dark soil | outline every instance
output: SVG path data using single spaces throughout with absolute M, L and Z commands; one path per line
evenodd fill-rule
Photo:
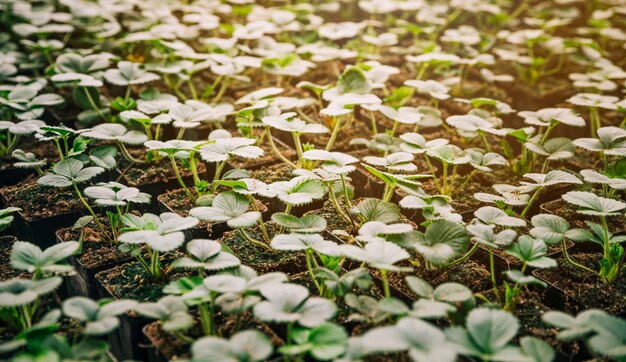
M 293 274 L 303 270 L 304 260 L 304 252 L 283 251 L 279 251 L 271 249 L 264 249 L 249 242 L 236 230 L 225 232 L 219 242 L 232 249 L 233 254 L 240 259 L 242 264 L 249 266 L 256 270 L 259 274 L 276 271 L 280 271 Z M 258 226 L 254 228 L 245 230 L 249 235 L 259 241 L 263 241 L 263 235 Z M 265 225 L 270 238 L 279 233 L 279 227 L 275 224 L 271 222 L 266 222 Z
M 601 309 L 615 315 L 624 315 L 626 311 L 626 276 L 623 272 L 618 276 L 617 280 L 609 284 L 602 283 L 597 277 L 585 271 L 570 264 L 562 257 L 556 259 L 560 267 L 550 269 L 534 271 L 537 275 L 549 283 L 564 291 L 569 296 L 574 299 L 586 309 L 593 308 Z M 599 269 L 598 263 L 602 256 L 601 250 L 597 252 L 575 252 L 570 254 L 571 258 L 579 263 L 595 270 Z M 570 303 L 566 302 L 566 309 L 571 312 L 575 312 L 579 309 L 577 305 Z
M 153 279 L 143 268 L 138 262 L 133 262 L 120 265 L 108 270 L 103 271 L 96 274 L 96 278 L 109 292 L 114 298 L 119 299 L 125 298 L 132 299 L 142 302 L 152 301 L 156 301 L 164 295 L 162 289 L 170 282 L 190 275 L 190 272 L 185 272 L 180 269 L 172 269 L 167 273 L 169 263 L 176 258 L 172 254 L 165 257 L 161 257 L 161 264 L 164 274 L 162 278 L 158 280 Z
M 10 186 L 6 186 L 0 189 L 0 193 L 6 206 L 12 206 L 21 208 L 20 215 L 27 221 L 31 221 L 66 214 L 84 209 L 83 205 L 75 194 L 71 188 L 59 188 L 39 186 L 36 178 L 31 178 L 16 185 Z
M 186 344 L 170 333 L 163 331 L 160 320 L 147 325 L 144 329 L 144 333 L 149 340 L 160 354 L 168 360 L 175 361 L 182 359 L 188 359 L 190 356 L 190 345 Z M 239 329 L 234 331 L 236 323 L 236 317 L 219 313 L 216 316 L 214 321 L 217 328 L 216 333 L 220 336 L 228 337 L 239 331 L 254 329 L 264 333 L 271 341 L 274 346 L 280 346 L 285 342 L 275 334 L 271 328 L 253 318 L 251 312 L 244 312 L 241 318 Z M 196 316 L 195 324 L 187 331 L 183 334 L 196 340 L 204 336 L 201 323 L 200 318 Z
M 8 280 L 14 278 L 30 278 L 31 274 L 29 273 L 13 269 L 10 264 L 10 257 L 13 245 L 17 240 L 17 239 L 11 236 L 4 236 L 0 238 L 0 281 Z
M 93 221 L 84 228 L 84 234 L 83 251 L 81 255 L 76 257 L 77 262 L 86 269 L 96 269 L 108 265 L 120 263 L 132 259 L 129 255 L 119 251 L 118 245 L 102 239 L 101 233 Z M 57 232 L 57 236 L 63 241 L 79 240 L 80 236 L 80 229 L 62 228 Z M 101 223 L 107 232 L 110 230 L 105 219 L 101 217 Z
M 251 177 L 269 184 L 269 183 L 281 181 L 288 181 L 293 177 L 292 173 L 292 169 L 286 164 L 282 163 L 270 165 L 269 166 L 254 170 L 250 171 L 250 177 Z
M 176 178 L 174 171 L 169 160 L 163 159 L 157 163 L 130 163 L 124 159 L 119 162 L 120 178 L 124 179 L 124 183 L 130 186 L 137 187 L 147 185 L 162 183 L 175 182 Z M 178 164 L 179 172 L 184 179 L 192 176 L 191 172 L 187 169 Z M 207 167 L 201 162 L 197 164 L 197 171 L 199 175 L 205 175 Z

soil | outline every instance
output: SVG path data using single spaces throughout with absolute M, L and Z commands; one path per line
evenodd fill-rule
M 164 295 L 162 289 L 170 282 L 191 275 L 190 272 L 179 269 L 172 269 L 168 271 L 169 262 L 174 260 L 182 254 L 176 253 L 160 257 L 164 275 L 161 279 L 156 280 L 151 277 L 138 262 L 133 262 L 120 265 L 96 274 L 96 279 L 117 299 L 127 298 L 136 300 L 140 302 L 152 302 L 158 300 Z
M 108 265 L 120 263 L 132 259 L 129 255 L 121 252 L 116 244 L 110 242 L 102 239 L 101 234 L 94 222 L 92 221 L 83 229 L 84 233 L 83 250 L 82 254 L 76 257 L 77 262 L 86 269 L 96 269 Z M 80 230 L 69 227 L 58 230 L 57 234 L 58 238 L 63 241 L 79 240 L 80 236 Z M 108 222 L 105 218 L 100 218 L 101 223 L 107 232 L 109 231 Z
M 31 274 L 29 273 L 13 269 L 10 264 L 10 257 L 13 245 L 17 240 L 17 239 L 11 236 L 4 236 L 0 238 L 0 281 L 8 280 L 14 278 L 30 278 Z
M 140 164 L 142 163 L 129 163 L 126 159 L 119 161 L 118 168 L 120 174 L 119 178 L 123 179 L 123 182 L 129 186 L 136 187 L 161 183 L 176 182 L 176 176 L 169 160 L 163 159 L 156 164 L 152 163 Z M 187 178 L 193 176 L 189 170 L 178 164 L 179 170 L 182 177 Z M 197 171 L 199 175 L 204 175 L 208 169 L 201 161 L 197 165 Z
M 462 284 L 466 286 L 476 293 L 486 291 L 492 288 L 489 271 L 480 263 L 474 260 L 470 259 L 456 266 L 441 272 L 433 271 L 435 272 L 427 271 L 423 266 L 417 267 L 408 263 L 397 265 L 408 266 L 412 266 L 415 271 L 411 273 L 388 273 L 389 284 L 407 299 L 414 300 L 419 299 L 419 296 L 412 292 L 410 288 L 405 284 L 404 278 L 408 275 L 414 275 L 424 279 L 432 285 L 435 286 L 448 282 L 453 282 Z M 373 274 L 379 277 L 378 271 L 374 271 Z
M 290 180 L 293 176 L 291 172 L 292 170 L 287 164 L 281 163 L 270 165 L 269 166 L 254 170 L 250 171 L 250 177 L 251 177 L 269 184 L 270 183 L 281 181 L 286 181 Z
M 304 252 L 283 251 L 279 251 L 271 249 L 264 249 L 249 242 L 236 230 L 226 232 L 218 241 L 232 250 L 233 254 L 240 259 L 242 264 L 249 266 L 256 270 L 259 274 L 276 271 L 282 271 L 289 274 L 293 274 L 303 270 L 304 264 Z M 280 231 L 280 227 L 271 222 L 266 222 L 265 226 L 270 239 Z M 259 241 L 263 241 L 263 236 L 258 225 L 252 229 L 247 229 L 246 232 L 252 237 Z
M 144 329 L 144 333 L 162 356 L 171 361 L 186 359 L 190 358 L 190 345 L 186 344 L 173 335 L 162 330 L 160 320 L 147 325 Z M 284 341 L 274 333 L 272 329 L 265 324 L 254 319 L 250 312 L 246 312 L 241 316 L 239 331 L 254 329 L 263 333 L 269 338 L 275 347 L 284 344 Z M 229 336 L 236 332 L 234 329 L 236 322 L 236 317 L 219 313 L 215 317 L 214 323 L 217 328 L 217 334 L 221 336 Z M 195 340 L 205 336 L 202 330 L 200 318 L 194 314 L 196 320 L 194 324 L 185 334 Z
M 617 280 L 609 284 L 602 283 L 597 277 L 585 271 L 570 264 L 562 257 L 557 259 L 559 267 L 550 269 L 534 271 L 540 278 L 562 290 L 586 309 L 595 308 L 604 310 L 612 314 L 624 316 L 626 313 L 626 276 L 623 272 L 618 276 Z M 574 252 L 570 254 L 571 258 L 579 263 L 595 270 L 598 270 L 598 263 L 602 256 L 601 252 Z M 570 312 L 577 312 L 579 306 L 566 300 L 566 309 Z
M 0 195 L 7 206 L 19 207 L 23 210 L 18 213 L 27 221 L 32 221 L 65 214 L 85 209 L 83 205 L 75 194 L 71 188 L 59 188 L 39 186 L 36 178 L 30 178 L 14 186 L 6 186 L 0 189 Z

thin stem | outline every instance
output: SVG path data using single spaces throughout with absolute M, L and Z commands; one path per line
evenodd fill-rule
M 221 161 L 216 169 L 214 177 L 212 184 L 211 192 L 214 193 L 215 193 L 219 184 L 215 181 L 218 181 L 224 168 L 227 161 Z
M 194 200 L 194 198 L 191 192 L 187 187 L 184 182 L 181 175 L 175 159 L 172 155 L 168 155 L 171 162 L 173 170 L 178 181 L 180 185 L 190 199 Z
M 328 183 L 329 193 L 329 197 L 335 208 L 342 218 L 349 222 L 354 226 L 354 223 L 350 216 L 344 212 L 337 200 L 334 194 L 334 191 L 331 183 Z
M 297 168 L 296 164 L 295 164 L 288 159 L 279 151 L 274 142 L 270 130 L 269 132 L 269 128 L 270 127 L 266 128 L 268 139 L 270 146 L 275 155 L 281 159 L 281 160 L 292 168 Z
M 336 139 L 340 129 L 342 118 L 338 116 L 335 121 L 334 127 L 332 132 L 331 137 L 328 142 L 325 149 L 326 151 L 330 151 Z
M 311 264 L 311 258 L 314 258 L 314 255 L 312 255 L 312 251 L 311 249 L 307 249 L 305 253 L 305 257 L 308 271 L 317 289 L 320 296 L 324 295 L 323 294 L 323 289 L 317 280 L 315 276 L 315 274 Z
M 475 252 L 478 248 L 479 247 L 479 243 L 475 243 L 469 251 L 459 258 L 447 264 L 444 268 L 447 269 L 455 265 L 460 264 L 464 262 L 470 258 Z
M 295 146 L 298 158 L 298 162 L 297 167 L 302 167 L 304 162 L 303 155 L 303 150 L 300 138 L 300 134 L 296 132 L 292 134 L 293 136 Z
M 100 222 L 97 216 L 93 210 L 89 205 L 82 195 L 76 183 L 74 181 L 72 184 L 75 191 L 75 192 L 84 206 L 85 206 L 93 218 L 93 220 L 96 224 L 101 233 L 104 238 L 110 241 L 111 240 L 104 228 Z
M 567 261 L 568 262 L 573 265 L 584 270 L 593 274 L 594 275 L 599 276 L 599 273 L 592 269 L 580 264 L 572 259 L 567 249 L 566 240 L 564 237 L 561 241 L 562 251 L 563 255 Z
M 198 309 L 200 313 L 202 324 L 203 329 L 205 336 L 209 336 L 213 334 L 213 329 L 210 316 L 209 315 L 208 309 L 205 303 L 201 303 L 198 305 Z
M 532 196 L 525 207 L 520 215 L 521 218 L 524 218 L 527 213 L 530 209 L 535 200 L 536 199 L 543 188 L 544 187 L 539 187 Z
M 118 142 L 123 155 L 127 160 L 133 163 L 144 163 L 148 162 L 144 160 L 138 159 L 132 156 L 124 144 L 125 143 L 119 142 Z
M 257 240 L 252 237 L 248 234 L 247 234 L 243 228 L 238 228 L 240 229 L 237 229 L 245 240 L 266 250 L 272 250 L 270 246 L 267 244 Z
M 492 247 L 489 247 L 489 251 L 490 271 L 490 276 L 492 284 L 494 288 L 494 292 L 498 301 L 499 304 L 502 305 L 502 301 L 501 296 L 499 292 L 495 274 L 495 262 L 494 258 L 493 249 Z
M 390 296 L 390 291 L 388 279 L 387 275 L 387 271 L 383 269 L 380 269 L 381 278 L 383 283 L 384 294 L 386 298 L 389 298 Z

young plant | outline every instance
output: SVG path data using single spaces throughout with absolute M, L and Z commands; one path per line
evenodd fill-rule
M 39 94 L 43 86 L 41 83 L 36 82 L 31 84 L 21 84 L 16 86 L 8 93 L 2 92 L 0 96 L 0 109 L 4 115 L 4 119 L 9 120 L 16 118 L 20 120 L 35 120 L 40 118 L 43 114 L 46 107 L 62 104 L 64 100 L 60 95 L 51 93 L 45 94 Z
M 615 281 L 619 275 L 622 269 L 621 264 L 624 253 L 624 248 L 619 244 L 626 241 L 626 238 L 619 236 L 613 236 L 608 227 L 607 221 L 607 217 L 614 216 L 621 216 L 623 211 L 626 207 L 626 203 L 616 200 L 598 196 L 590 192 L 576 191 L 571 191 L 562 195 L 562 199 L 569 204 L 579 208 L 575 212 L 585 215 L 598 217 L 601 221 L 601 225 L 590 222 L 586 222 L 592 233 L 592 236 L 586 239 L 602 246 L 603 256 L 600 262 L 600 270 L 597 274 L 603 282 L 608 283 Z
M 115 142 L 121 151 L 123 156 L 131 163 L 145 163 L 146 161 L 133 156 L 127 148 L 126 145 L 141 145 L 149 139 L 143 132 L 136 130 L 128 130 L 123 124 L 104 123 L 96 126 L 82 134 L 82 136 L 98 140 L 111 141 Z
M 4 281 L 0 281 L 0 320 L 7 329 L 18 333 L 32 327 L 34 323 L 34 319 L 42 306 L 42 298 L 46 295 L 56 290 L 62 284 L 62 278 L 57 276 L 48 278 L 33 280 L 16 278 Z
M 36 155 L 30 152 L 26 152 L 20 149 L 15 149 L 11 155 L 11 156 L 19 161 L 13 164 L 15 167 L 29 169 L 34 169 L 38 176 L 42 176 L 43 172 L 42 167 L 45 167 L 47 164 L 46 160 L 38 160 Z
M 193 343 L 193 339 L 183 333 L 194 325 L 194 317 L 189 313 L 187 304 L 181 296 L 168 295 L 155 302 L 140 303 L 135 310 L 139 314 L 144 317 L 161 321 L 161 327 L 165 332 L 173 334 L 177 339 L 184 343 Z
M 9 121 L 0 121 L 0 156 L 5 156 L 11 154 L 19 143 L 19 140 L 23 137 L 29 136 L 35 133 L 40 127 L 45 126 L 45 122 L 38 120 L 24 120 L 16 123 Z
M 117 239 L 121 243 L 120 248 L 123 252 L 127 252 L 134 256 L 151 278 L 155 279 L 159 279 L 163 276 L 163 272 L 161 264 L 160 253 L 166 253 L 177 249 L 185 242 L 185 236 L 183 231 L 192 228 L 198 224 L 198 219 L 191 217 L 182 217 L 173 213 L 163 213 L 159 216 L 148 213 L 141 216 L 137 216 L 132 214 L 125 214 L 121 219 L 125 227 L 122 230 L 123 233 Z M 144 257 L 145 252 L 149 258 L 148 262 Z M 140 245 L 145 245 L 141 249 Z
M 124 215 L 130 212 L 132 204 L 145 204 L 150 203 L 151 195 L 141 192 L 137 188 L 129 187 L 116 182 L 112 181 L 107 183 L 99 183 L 95 186 L 91 186 L 84 189 L 84 194 L 93 200 L 96 205 L 107 207 L 113 207 L 115 212 L 107 210 L 106 213 L 112 233 L 110 237 L 113 241 L 117 241 L 122 226 L 121 219 Z
M 398 262 L 409 259 L 410 255 L 406 250 L 394 243 L 387 241 L 377 240 L 368 243 L 362 248 L 356 245 L 344 244 L 340 245 L 340 250 L 347 258 L 368 264 L 372 268 L 377 269 L 380 273 L 383 283 L 383 288 L 385 297 L 390 297 L 390 290 L 387 276 L 388 272 L 405 272 L 413 270 L 409 267 L 403 267 L 395 265 Z
M 122 299 L 112 301 L 107 299 L 95 301 L 85 297 L 77 296 L 65 300 L 62 306 L 63 313 L 67 316 L 77 321 L 82 328 L 82 332 L 87 336 L 103 336 L 115 330 L 120 325 L 119 316 L 133 309 L 137 306 L 137 301 Z
M 230 253 L 223 250 L 221 245 L 213 240 L 205 239 L 195 239 L 186 244 L 186 249 L 188 256 L 183 257 L 174 261 L 171 266 L 173 268 L 179 268 L 194 269 L 198 270 L 200 277 L 204 277 L 206 271 L 217 271 L 236 267 L 240 265 L 240 260 L 235 256 Z
M 114 85 L 119 86 L 126 87 L 125 95 L 122 101 L 128 101 L 132 94 L 132 87 L 136 85 L 141 85 L 161 79 L 157 74 L 149 72 L 141 68 L 140 64 L 135 63 L 128 61 L 119 61 L 116 69 L 108 69 L 104 72 L 103 76 L 106 81 Z
M 312 203 L 313 201 L 321 199 L 326 195 L 326 189 L 321 181 L 307 176 L 297 176 L 288 181 L 281 181 L 275 182 L 269 185 L 269 191 L 273 193 L 278 199 L 286 205 L 285 213 L 289 214 L 294 206 L 300 206 Z
M 250 200 L 243 195 L 233 191 L 227 191 L 219 194 L 214 198 L 210 206 L 197 207 L 190 210 L 189 215 L 193 216 L 203 221 L 207 221 L 217 223 L 224 222 L 230 227 L 238 230 L 242 237 L 253 244 L 269 250 L 269 237 L 263 223 L 261 216 L 261 212 L 257 210 L 250 211 Z M 264 234 L 265 242 L 256 240 L 245 231 L 246 228 L 250 228 L 259 224 Z
M 255 362 L 265 361 L 270 358 L 273 352 L 273 345 L 267 336 L 256 330 L 245 330 L 232 335 L 229 339 L 211 336 L 198 339 L 191 345 L 191 362 L 214 361 Z
M 33 281 L 57 275 L 70 275 L 74 273 L 73 266 L 62 263 L 69 257 L 76 254 L 79 249 L 79 243 L 74 241 L 63 242 L 48 248 L 43 251 L 37 246 L 28 242 L 18 241 L 13 244 L 10 259 L 10 264 L 14 269 L 25 271 L 32 274 Z
M 37 183 L 43 186 L 63 188 L 72 186 L 76 194 L 82 203 L 92 216 L 100 231 L 102 236 L 108 239 L 109 237 L 92 208 L 83 196 L 77 184 L 86 182 L 105 171 L 104 168 L 96 166 L 89 167 L 85 167 L 81 161 L 73 158 L 67 158 L 57 163 L 53 166 L 52 171 L 39 178 Z
M 293 138 L 298 158 L 298 162 L 294 167 L 304 167 L 305 161 L 303 157 L 304 149 L 301 140 L 301 135 L 306 134 L 316 134 L 327 133 L 328 129 L 323 125 L 311 123 L 308 124 L 302 120 L 295 117 L 296 113 L 290 112 L 275 116 L 267 116 L 262 119 L 263 123 L 268 129 L 269 137 L 271 137 L 270 127 L 283 131 L 291 133 Z
M 14 215 L 10 215 L 15 212 L 21 211 L 21 209 L 16 207 L 7 207 L 9 208 L 0 209 L 0 232 L 4 231 L 6 229 L 10 226 L 14 219 Z

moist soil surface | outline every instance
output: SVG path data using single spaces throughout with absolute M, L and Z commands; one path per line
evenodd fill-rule
M 133 299 L 141 302 L 156 301 L 164 295 L 162 289 L 170 282 L 192 274 L 177 268 L 167 272 L 168 266 L 177 257 L 169 255 L 167 258 L 161 257 L 161 265 L 163 269 L 163 276 L 157 280 L 153 279 L 143 268 L 138 262 L 133 262 L 120 265 L 108 270 L 103 271 L 96 274 L 96 278 L 112 295 L 115 299 Z M 182 253 L 175 253 L 180 257 Z
M 38 185 L 36 178 L 30 178 L 16 185 L 6 186 L 0 189 L 0 193 L 6 205 L 21 208 L 20 215 L 27 221 L 32 221 L 65 214 L 85 209 L 83 205 L 75 194 L 71 188 L 59 188 L 42 186 Z
M 162 356 L 172 361 L 190 358 L 190 345 L 183 342 L 174 335 L 163 330 L 160 320 L 147 325 L 144 329 L 144 333 Z M 275 334 L 273 330 L 265 324 L 254 319 L 250 312 L 244 312 L 241 317 L 239 323 L 239 328 L 235 330 L 237 322 L 236 316 L 226 315 L 222 313 L 218 313 L 215 317 L 214 324 L 217 328 L 216 334 L 222 336 L 227 336 L 240 331 L 253 329 L 264 333 L 272 342 L 275 347 L 284 344 L 283 340 Z M 204 336 L 201 321 L 199 317 L 194 314 L 195 320 L 194 326 L 183 334 L 196 340 Z
M 119 162 L 118 169 L 120 172 L 120 176 L 128 186 L 138 187 L 147 185 L 172 182 L 176 182 L 176 176 L 169 160 L 165 158 L 157 163 L 130 163 L 124 159 Z M 180 173 L 183 178 L 187 178 L 192 176 L 191 172 L 179 163 L 178 166 Z M 200 176 L 206 174 L 206 166 L 201 162 L 197 164 L 197 171 Z
M 557 259 L 559 267 L 556 268 L 534 271 L 540 278 L 562 290 L 566 293 L 566 309 L 570 312 L 574 312 L 578 311 L 579 305 L 586 309 L 595 308 L 604 310 L 613 315 L 626 315 L 626 276 L 622 273 L 614 282 L 607 284 L 603 283 L 599 278 L 567 262 L 562 256 Z M 598 263 L 602 255 L 601 251 L 596 252 L 571 252 L 570 257 L 577 262 L 594 270 L 600 269 Z M 571 299 L 574 299 L 573 304 Z
M 249 266 L 256 270 L 259 274 L 276 271 L 282 271 L 288 274 L 303 270 L 304 262 L 304 252 L 281 251 L 270 249 L 264 249 L 261 247 L 253 244 L 244 238 L 238 230 L 232 230 L 225 233 L 218 241 L 232 250 L 233 254 L 240 259 L 242 264 Z M 271 222 L 266 222 L 265 225 L 270 240 L 279 233 L 280 227 Z M 252 229 L 245 230 L 250 236 L 258 241 L 263 241 L 263 235 L 259 227 L 257 226 Z
M 83 251 L 76 259 L 80 265 L 87 269 L 94 269 L 123 262 L 132 259 L 129 255 L 120 251 L 118 247 L 119 245 L 112 242 L 102 239 L 100 231 L 93 221 L 83 227 L 84 236 Z M 80 229 L 62 228 L 57 232 L 57 236 L 63 241 L 79 240 L 80 236 Z M 101 217 L 100 221 L 106 232 L 110 231 L 107 220 Z

